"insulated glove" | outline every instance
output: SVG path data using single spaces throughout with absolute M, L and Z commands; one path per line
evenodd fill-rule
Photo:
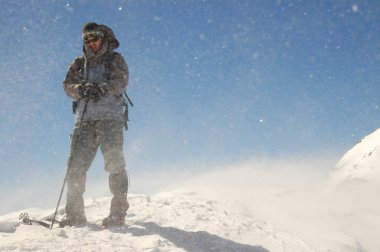
M 93 100 L 96 102 L 100 100 L 101 96 L 105 96 L 108 93 L 107 90 L 103 84 L 98 84 L 88 83 L 84 84 L 77 90 L 84 93 L 80 96 L 83 98 L 88 98 Z
M 84 84 L 76 84 L 72 87 L 76 90 L 77 90 L 77 93 L 80 98 L 84 98 L 85 96 L 85 88 Z
M 109 84 L 107 83 L 101 83 L 96 86 L 100 89 L 101 93 L 102 96 L 106 96 L 109 92 Z

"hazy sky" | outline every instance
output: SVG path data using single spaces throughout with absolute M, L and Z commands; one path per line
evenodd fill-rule
M 29 183 L 43 184 L 48 181 L 58 186 L 48 191 L 57 196 L 66 170 L 66 163 L 74 117 L 71 113 L 71 100 L 64 94 L 62 83 L 69 63 L 82 53 L 81 29 L 86 22 L 93 21 L 111 26 L 122 45 L 117 51 L 124 55 L 130 69 L 129 94 L 135 104 L 130 113 L 130 127 L 125 136 L 125 152 L 130 174 L 166 169 L 196 169 L 240 162 L 258 156 L 302 156 L 341 155 L 362 138 L 380 126 L 380 70 L 380 1 L 305 1 L 235 0 L 153 1 L 149 0 L 109 1 L 9 1 L 1 0 L 0 93 L 0 188 L 4 197 L 17 188 L 26 188 Z M 93 176 L 104 176 L 102 159 L 95 160 Z

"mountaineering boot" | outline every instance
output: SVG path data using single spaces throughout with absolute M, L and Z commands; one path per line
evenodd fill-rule
M 59 227 L 62 228 L 66 226 L 82 227 L 86 226 L 87 222 L 86 217 L 82 216 L 74 218 L 72 217 L 66 216 L 60 221 L 59 222 Z
M 127 200 L 128 184 L 128 178 L 125 169 L 124 169 L 117 173 L 110 173 L 109 178 L 109 182 L 110 190 L 113 196 L 111 200 L 110 212 L 109 216 L 102 221 L 102 227 L 121 226 L 125 224 L 125 220 L 127 209 L 128 211 L 129 205 Z
M 100 225 L 104 228 L 110 227 L 121 226 L 125 224 L 125 215 L 124 217 L 120 216 L 113 216 L 111 215 L 102 220 L 102 225 Z

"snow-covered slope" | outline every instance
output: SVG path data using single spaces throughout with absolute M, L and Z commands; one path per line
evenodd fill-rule
M 296 252 L 311 251 L 302 241 L 288 234 L 276 231 L 273 227 L 261 220 L 242 215 L 220 203 L 215 201 L 202 199 L 195 193 L 171 193 L 162 193 L 154 196 L 138 195 L 132 195 L 130 199 L 131 207 L 125 228 L 99 229 L 102 218 L 107 215 L 110 198 L 99 198 L 86 201 L 86 211 L 89 223 L 85 228 L 60 228 L 56 227 L 52 230 L 36 225 L 30 225 L 19 224 L 17 218 L 20 213 L 25 211 L 36 218 L 41 219 L 51 214 L 52 210 L 28 209 L 18 212 L 10 213 L 0 218 L 0 251 L 247 251 L 251 252 L 282 251 Z
M 331 175 L 332 180 L 336 182 L 344 182 L 356 180 L 363 181 L 380 181 L 380 129 L 379 129 L 364 138 L 343 156 L 341 160 L 337 164 L 334 170 Z
M 200 175 L 174 186 L 175 190 L 169 189 L 162 193 L 149 195 L 131 194 L 129 200 L 131 206 L 127 216 L 127 224 L 124 228 L 100 229 L 101 219 L 108 215 L 110 198 L 86 198 L 86 213 L 89 223 L 86 227 L 80 228 L 67 227 L 62 229 L 55 226 L 52 230 L 39 226 L 22 225 L 18 219 L 19 214 L 25 212 L 40 220 L 52 214 L 53 209 L 26 209 L 0 216 L 0 251 L 230 251 L 245 251 L 256 252 L 260 251 L 281 252 L 376 252 L 380 246 L 378 235 L 380 228 L 380 203 L 377 203 L 379 192 L 360 183 L 349 190 L 324 191 L 329 168 L 335 163 L 306 159 L 294 160 L 265 160 L 261 162 L 253 161 L 222 169 L 216 169 L 206 174 Z M 59 214 L 64 214 L 61 207 Z

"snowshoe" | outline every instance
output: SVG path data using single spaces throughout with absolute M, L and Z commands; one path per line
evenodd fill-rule
M 33 218 L 30 218 L 28 214 L 26 213 L 21 213 L 19 217 L 19 220 L 21 220 L 23 224 L 30 225 L 37 224 L 47 228 L 50 228 L 50 223 L 45 222 L 41 220 L 37 220 Z

